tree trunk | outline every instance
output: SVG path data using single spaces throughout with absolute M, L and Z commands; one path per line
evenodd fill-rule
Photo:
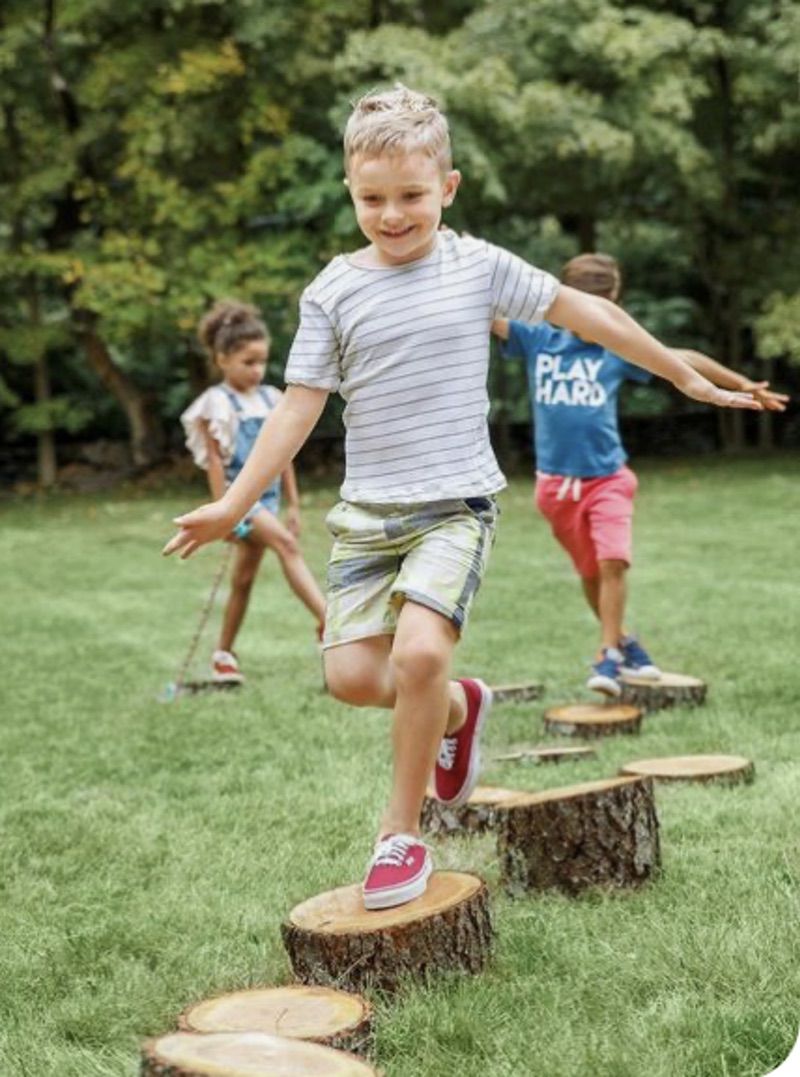
M 152 398 L 140 390 L 123 370 L 116 365 L 104 341 L 96 331 L 97 319 L 90 311 L 73 311 L 73 317 L 78 337 L 84 349 L 89 364 L 102 383 L 113 395 L 124 411 L 129 424 L 132 461 L 136 467 L 147 467 L 159 461 L 163 455 L 164 440 L 163 431 L 156 417 L 156 412 Z
M 54 431 L 49 428 L 39 432 L 37 442 L 37 470 L 38 484 L 44 488 L 49 488 L 55 485 L 57 478 L 57 463 Z M 48 362 L 46 353 L 42 353 L 36 360 L 34 373 L 35 391 L 35 398 L 37 405 L 46 405 L 51 399 L 51 389 Z

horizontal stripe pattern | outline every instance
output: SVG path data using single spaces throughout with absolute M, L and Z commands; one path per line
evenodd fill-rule
M 300 324 L 287 361 L 286 382 L 340 392 L 345 401 L 346 473 L 341 493 L 344 500 L 374 504 L 405 504 L 494 494 L 506 484 L 489 442 L 487 381 L 491 322 L 498 316 L 530 323 L 543 320 L 556 295 L 558 280 L 499 247 L 448 231 L 440 233 L 433 253 L 404 266 L 373 268 L 356 267 L 344 254 L 335 258 L 304 291 L 300 305 Z

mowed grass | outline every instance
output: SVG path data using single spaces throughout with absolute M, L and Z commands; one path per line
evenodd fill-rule
M 319 891 L 360 879 L 390 775 L 386 714 L 348 708 L 323 695 L 310 617 L 291 597 L 273 558 L 265 563 L 239 648 L 250 680 L 241 694 L 156 702 L 186 646 L 221 553 L 216 547 L 183 564 L 158 557 L 172 515 L 203 496 L 199 489 L 5 503 L 0 551 L 3 574 L 3 699 L 0 741 L 2 860 L 0 880 L 0 1073 L 5 1077 L 119 1077 L 136 1073 L 139 1040 L 172 1028 L 181 1008 L 215 992 L 290 979 L 278 925 L 294 904 Z M 781 457 L 748 463 L 707 459 L 642 467 L 630 617 L 663 667 L 700 675 L 711 685 L 706 707 L 651 715 L 639 735 L 601 742 L 597 759 L 550 767 L 491 763 L 491 756 L 512 745 L 539 741 L 542 705 L 584 697 L 585 664 L 595 647 L 595 629 L 566 559 L 532 509 L 528 480 L 515 481 L 503 495 L 500 531 L 490 570 L 458 657 L 458 669 L 499 682 L 541 678 L 547 690 L 544 702 L 498 706 L 488 727 L 485 782 L 535 790 L 613 775 L 632 757 L 695 752 L 740 752 L 756 760 L 756 780 L 746 787 L 658 786 L 664 873 L 640 892 L 510 900 L 498 890 L 495 852 L 490 838 L 435 843 L 436 864 L 481 872 L 492 883 L 498 940 L 495 961 L 480 978 L 447 977 L 378 1002 L 378 1063 L 388 1077 L 760 1077 L 784 1060 L 797 1035 L 800 1000 L 799 816 L 800 762 L 800 579 L 797 550 L 800 460 Z M 322 520 L 336 493 L 332 487 L 305 493 L 305 550 L 322 577 L 328 543 Z

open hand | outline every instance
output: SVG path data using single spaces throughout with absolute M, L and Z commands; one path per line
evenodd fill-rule
M 718 407 L 755 410 L 760 411 L 764 409 L 761 402 L 757 400 L 751 392 L 731 391 L 720 388 L 695 371 L 691 371 L 689 376 L 682 379 L 679 387 L 683 393 L 693 399 Z
M 751 393 L 755 399 L 761 403 L 764 410 L 784 412 L 790 399 L 787 394 L 777 393 L 770 390 L 768 381 L 750 382 L 743 386 L 744 391 Z
M 181 559 L 189 557 L 201 546 L 210 542 L 228 537 L 237 521 L 223 506 L 220 501 L 207 504 L 191 512 L 173 519 L 179 528 L 178 532 L 163 548 L 162 553 L 166 556 L 180 550 Z

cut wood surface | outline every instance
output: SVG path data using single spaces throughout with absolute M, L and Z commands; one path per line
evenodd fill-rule
M 707 691 L 707 684 L 698 678 L 677 673 L 664 672 L 658 680 L 649 680 L 626 674 L 621 677 L 622 691 L 621 700 L 651 712 L 676 706 L 698 706 L 705 702 Z
M 642 712 L 641 708 L 627 704 L 613 703 L 602 704 L 582 703 L 574 703 L 550 708 L 544 712 L 544 725 L 547 732 L 571 736 L 581 736 L 590 738 L 611 735 L 619 733 L 634 734 L 640 731 Z
M 573 895 L 593 885 L 632 886 L 645 882 L 660 864 L 659 832 L 651 779 L 626 777 L 587 783 L 523 795 L 507 805 L 498 827 L 498 846 L 503 880 L 511 892 L 555 888 Z
M 544 689 L 542 683 L 529 682 L 491 686 L 494 703 L 515 702 L 521 702 L 539 699 L 543 695 Z
M 734 755 L 698 754 L 635 760 L 625 765 L 620 769 L 620 774 L 648 776 L 663 781 L 685 780 L 702 782 L 715 781 L 733 784 L 752 780 L 754 773 L 754 763 L 745 757 Z
M 311 1041 L 354 1053 L 367 1053 L 371 1045 L 372 1029 L 372 1007 L 362 996 L 326 987 L 294 984 L 278 987 L 243 990 L 199 1002 L 188 1008 L 179 1018 L 179 1027 L 187 1031 L 207 1033 L 214 1032 L 258 1031 L 289 1038 Z
M 477 786 L 466 803 L 458 807 L 448 807 L 432 795 L 426 796 L 423 805 L 421 820 L 423 830 L 432 834 L 459 834 L 478 833 L 493 829 L 496 825 L 498 813 L 502 811 L 505 803 L 519 796 L 519 791 L 499 787 Z
M 179 1031 L 148 1041 L 142 1048 L 142 1077 L 371 1077 L 377 1077 L 377 1071 L 364 1061 L 348 1054 L 315 1044 L 274 1036 L 261 1032 L 195 1033 Z
M 541 763 L 571 761 L 586 758 L 596 758 L 596 750 L 587 746 L 576 746 L 542 747 L 537 746 L 513 750 L 493 757 L 493 762 L 523 762 L 536 764 Z
M 484 967 L 491 954 L 493 936 L 487 886 L 478 876 L 457 872 L 433 872 L 424 895 L 413 901 L 391 909 L 368 911 L 364 907 L 360 885 L 347 886 L 315 896 L 295 907 L 280 930 L 295 976 L 303 983 L 335 984 L 357 990 L 367 986 L 393 991 L 406 976 L 421 978 L 449 969 L 477 973 Z

